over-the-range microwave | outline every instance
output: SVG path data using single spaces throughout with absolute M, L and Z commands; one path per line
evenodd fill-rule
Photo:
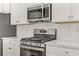
M 51 22 L 52 18 L 52 4 L 50 3 L 48 4 L 41 4 L 32 6 L 28 8 L 27 9 L 27 18 L 28 22 Z

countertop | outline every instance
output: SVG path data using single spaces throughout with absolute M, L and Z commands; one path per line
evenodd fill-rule
M 20 39 L 16 37 L 2 37 L 2 40 L 9 40 L 16 41 L 20 41 Z
M 17 37 L 2 37 L 2 39 L 17 39 Z
M 76 42 L 72 41 L 66 41 L 68 40 L 61 41 L 53 40 L 55 41 L 46 42 L 46 45 L 51 46 L 60 47 L 64 48 L 75 49 L 79 50 L 79 41 Z

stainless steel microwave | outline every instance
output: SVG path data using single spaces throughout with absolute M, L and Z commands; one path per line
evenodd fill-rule
M 36 5 L 29 8 L 27 8 L 27 20 L 30 22 L 51 22 L 52 18 L 52 4 L 39 4 L 41 5 Z

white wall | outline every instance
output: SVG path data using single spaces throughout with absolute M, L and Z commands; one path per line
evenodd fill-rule
M 41 27 L 46 28 L 57 28 L 57 36 L 58 40 L 78 40 L 79 38 L 79 24 L 74 24 L 76 23 L 70 24 L 58 24 L 54 25 L 51 23 L 44 23 L 46 24 L 42 23 L 41 24 L 37 24 L 27 25 L 21 25 L 19 26 L 18 24 L 17 29 L 17 36 L 19 37 L 23 37 L 32 36 L 33 32 L 33 29 L 36 28 L 43 28 Z
M 79 42 L 78 41 L 79 41 L 79 24 L 78 23 L 71 23 L 71 24 L 53 24 L 53 23 L 45 23 L 45 24 L 44 23 L 43 24 L 41 23 L 41 24 L 33 24 L 33 25 L 19 25 L 19 26 L 17 26 L 17 35 L 18 37 L 22 38 L 22 37 L 29 37 L 29 36 L 33 36 L 33 30 L 34 28 L 44 27 L 44 28 L 56 28 L 57 29 L 57 40 L 58 42 L 63 41 L 63 42 L 60 42 L 65 44 L 66 43 L 67 44 L 67 43 L 70 43 L 68 45 L 70 45 L 70 44 L 77 44 L 78 43 L 79 46 Z M 75 41 L 76 43 L 74 43 Z M 64 41 L 65 40 L 65 41 Z
M 51 23 L 39 23 L 41 24 L 37 24 L 25 25 L 18 25 L 17 28 L 17 37 L 26 37 L 33 36 L 33 29 L 36 28 L 53 28 L 53 24 Z

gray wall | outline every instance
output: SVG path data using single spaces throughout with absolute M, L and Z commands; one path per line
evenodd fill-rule
M 4 14 L 0 13 L 0 56 L 2 53 L 2 42 L 1 38 L 4 37 L 16 36 L 16 26 L 11 26 L 10 23 L 10 14 Z

